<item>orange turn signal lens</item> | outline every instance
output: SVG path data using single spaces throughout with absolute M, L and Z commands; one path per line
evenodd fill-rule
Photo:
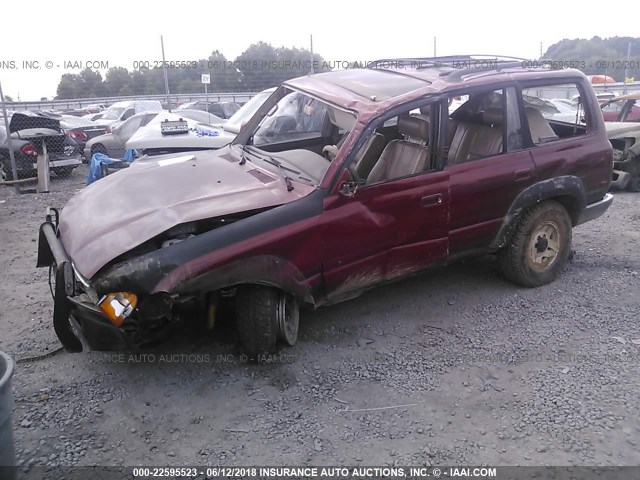
M 99 307 L 112 322 L 115 326 L 120 327 L 125 319 L 131 314 L 136 307 L 137 303 L 137 297 L 135 294 L 128 292 L 118 292 L 105 295 L 98 304 Z

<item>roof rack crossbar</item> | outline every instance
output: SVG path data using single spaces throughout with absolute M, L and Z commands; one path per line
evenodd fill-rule
M 457 80 L 464 76 L 469 74 L 503 70 L 509 68 L 515 68 L 522 67 L 522 62 L 508 62 L 506 61 L 496 65 L 487 65 L 485 66 L 481 65 L 468 68 L 460 68 L 443 72 L 439 75 L 449 80 Z
M 370 62 L 369 68 L 392 68 L 396 66 L 412 66 L 419 69 L 445 67 L 467 62 L 491 62 L 496 65 L 511 64 L 515 62 L 520 62 L 527 61 L 528 59 L 516 57 L 493 55 L 454 55 L 450 56 L 430 57 L 417 57 L 395 58 L 380 59 Z

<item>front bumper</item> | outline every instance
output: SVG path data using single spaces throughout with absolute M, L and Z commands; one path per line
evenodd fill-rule
M 581 214 L 576 225 L 581 224 L 599 217 L 608 209 L 613 201 L 613 194 L 607 193 L 602 199 L 596 202 L 587 205 Z
M 114 325 L 95 304 L 96 295 L 85 280 L 80 280 L 74 271 L 73 266 L 56 232 L 56 228 L 50 218 L 40 226 L 37 263 L 38 267 L 54 267 L 55 279 L 54 302 L 54 328 L 58 337 L 65 348 L 70 351 L 81 351 L 86 344 L 91 350 L 100 351 L 123 350 L 133 346 L 128 341 L 123 331 Z

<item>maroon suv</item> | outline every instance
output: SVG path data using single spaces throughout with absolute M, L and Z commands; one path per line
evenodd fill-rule
M 506 278 L 530 288 L 551 282 L 560 274 L 570 253 L 573 227 L 602 215 L 611 203 L 612 152 L 594 92 L 585 76 L 579 71 L 526 69 L 518 61 L 451 57 L 384 61 L 367 68 L 329 72 L 288 81 L 275 91 L 230 145 L 222 149 L 139 159 L 128 168 L 87 187 L 69 201 L 60 215 L 54 209 L 40 229 L 38 266 L 50 266 L 55 282 L 54 327 L 64 346 L 72 352 L 82 349 L 81 336 L 93 350 L 120 349 L 157 340 L 178 323 L 188 304 L 201 305 L 202 321 L 212 323 L 222 304 L 232 303 L 243 348 L 253 357 L 274 351 L 279 340 L 291 345 L 297 341 L 300 305 L 316 307 L 354 297 L 365 289 L 470 255 L 495 253 Z M 584 123 L 570 124 L 546 119 L 543 114 L 554 107 L 545 99 L 569 88 L 578 89 Z

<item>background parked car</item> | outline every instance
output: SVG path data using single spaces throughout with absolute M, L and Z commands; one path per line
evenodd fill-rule
M 572 105 L 562 101 L 554 99 L 546 100 L 558 111 L 554 112 L 543 111 L 542 113 L 545 118 L 567 123 L 575 123 L 577 118 L 577 105 Z
M 46 143 L 50 168 L 57 176 L 68 176 L 74 168 L 81 164 L 79 147 L 73 139 L 64 134 L 58 118 L 28 112 L 23 113 L 13 113 L 10 118 L 9 126 L 18 177 L 23 178 L 36 176 L 38 154 L 43 151 L 43 143 Z M 7 179 L 13 179 L 8 143 L 8 133 L 2 120 L 0 124 L 0 174 Z
M 88 119 L 86 120 L 96 121 L 102 118 L 102 117 L 104 113 L 102 112 L 98 113 L 89 113 L 84 115 L 83 114 L 81 118 Z
M 196 110 L 178 110 L 166 115 L 159 115 L 147 125 L 139 129 L 130 139 L 126 145 L 128 149 L 136 149 L 144 154 L 151 155 L 197 150 L 221 148 L 231 142 L 239 132 L 242 127 L 254 114 L 257 110 L 276 89 L 272 88 L 259 93 L 243 106 L 226 122 L 220 119 L 214 123 L 206 120 L 208 113 Z M 186 119 L 190 130 L 184 133 L 167 135 L 161 133 L 161 123 L 163 119 L 176 120 L 182 118 Z
M 86 142 L 96 137 L 110 132 L 110 128 L 87 119 L 80 117 L 76 117 L 64 115 L 60 119 L 60 124 L 65 134 L 74 140 L 79 145 L 79 149 L 81 152 L 85 149 Z
M 146 125 L 152 119 L 157 116 L 159 112 L 155 111 L 145 111 L 134 115 L 111 129 L 111 133 L 107 133 L 93 138 L 86 143 L 84 149 L 84 156 L 89 162 L 94 153 L 102 153 L 113 158 L 120 158 L 124 155 L 126 143 L 137 130 L 142 126 Z
M 605 121 L 622 122 L 640 122 L 640 92 L 622 96 L 606 101 L 601 104 L 601 107 Z
M 230 118 L 242 107 L 238 104 L 233 102 L 211 102 L 207 103 L 204 101 L 195 101 L 186 103 L 180 105 L 176 110 L 183 110 L 185 109 L 206 111 L 221 118 L 226 119 Z
M 100 120 L 102 124 L 110 125 L 112 128 L 131 117 L 137 113 L 146 112 L 158 112 L 162 110 L 162 106 L 160 102 L 155 100 L 138 100 L 134 101 L 123 101 L 115 103 L 101 113 Z
M 612 187 L 619 189 L 626 189 L 633 192 L 640 192 L 640 93 L 636 93 L 618 97 L 602 103 L 601 107 L 605 121 L 605 126 L 609 140 L 614 148 L 614 166 Z

